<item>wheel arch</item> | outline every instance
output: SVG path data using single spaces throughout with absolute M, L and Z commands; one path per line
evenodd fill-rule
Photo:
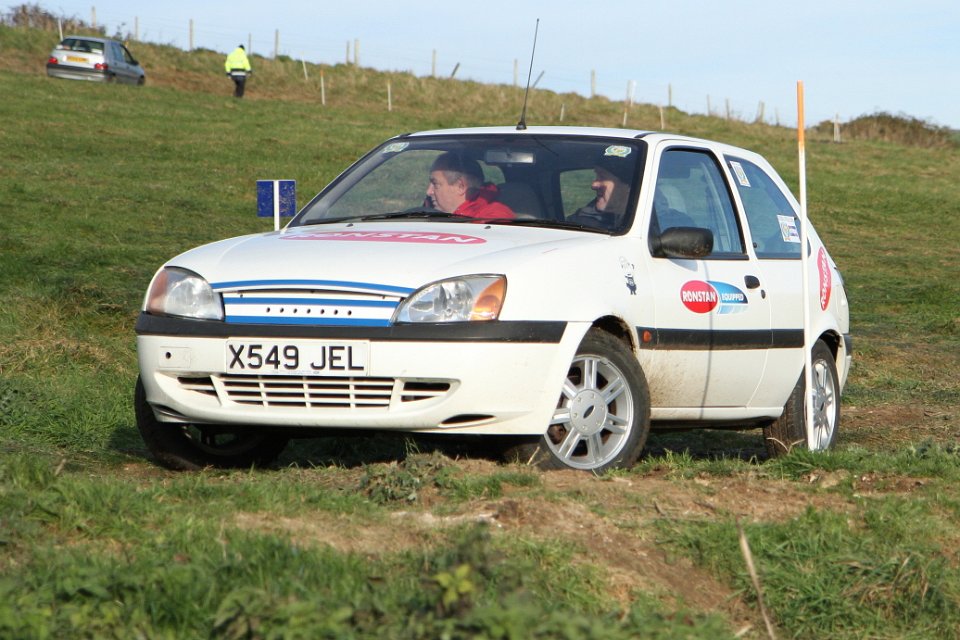
M 607 315 L 597 319 L 591 324 L 591 329 L 598 329 L 604 331 L 625 344 L 634 355 L 636 355 L 638 345 L 635 331 L 622 318 L 612 315 Z
M 844 348 L 843 338 L 839 333 L 829 330 L 820 334 L 819 339 L 827 345 L 833 355 L 835 361 L 837 361 L 839 366 L 839 359 L 842 355 Z

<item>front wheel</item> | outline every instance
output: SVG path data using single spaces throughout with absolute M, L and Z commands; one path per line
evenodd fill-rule
M 287 445 L 287 438 L 249 429 L 208 425 L 177 424 L 158 421 L 146 398 L 142 380 L 138 377 L 136 385 L 134 402 L 138 430 L 151 453 L 160 465 L 175 470 L 197 470 L 207 467 L 230 468 L 245 468 L 253 466 L 264 466 L 274 461 Z
M 629 467 L 636 461 L 646 441 L 650 428 L 650 404 L 648 387 L 642 370 L 628 347 L 608 333 L 592 329 L 585 337 L 569 367 L 554 414 L 546 433 L 536 441 L 519 444 L 508 450 L 508 457 L 518 461 L 536 464 L 545 469 L 571 468 L 599 472 L 609 469 Z
M 814 441 L 812 450 L 819 451 L 828 449 L 835 442 L 840 416 L 840 397 L 837 368 L 833 354 L 824 341 L 818 340 L 814 346 L 811 355 L 812 368 Z M 786 454 L 795 446 L 806 446 L 807 440 L 805 418 L 806 405 L 804 395 L 805 382 L 803 371 L 789 397 L 780 418 L 762 430 L 766 449 L 769 456 L 774 457 Z

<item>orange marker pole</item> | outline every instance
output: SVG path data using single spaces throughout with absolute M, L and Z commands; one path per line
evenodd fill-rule
M 804 103 L 803 82 L 797 81 L 799 170 L 801 262 L 803 303 L 804 363 L 804 417 L 808 450 L 818 449 L 814 417 L 812 357 L 813 340 L 811 323 L 811 298 L 810 289 L 808 227 L 806 184 Z

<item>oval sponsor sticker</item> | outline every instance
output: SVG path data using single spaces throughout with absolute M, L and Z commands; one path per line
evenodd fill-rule
M 688 282 L 683 285 L 680 291 L 680 298 L 685 307 L 696 313 L 709 313 L 717 306 L 719 299 L 717 292 L 713 286 L 707 282 L 694 280 Z
M 817 264 L 819 275 L 819 301 L 822 310 L 825 310 L 829 304 L 832 290 L 832 277 L 829 262 L 824 248 L 821 247 L 818 254 Z

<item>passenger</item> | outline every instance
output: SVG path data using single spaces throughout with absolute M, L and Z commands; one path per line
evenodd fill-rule
M 620 221 L 627 208 L 634 162 L 618 156 L 602 156 L 594 166 L 595 177 L 591 184 L 591 188 L 597 194 L 593 200 L 579 209 L 568 220 L 584 225 L 612 230 L 619 226 Z
M 427 204 L 443 212 L 470 217 L 488 219 L 511 219 L 517 217 L 510 208 L 497 200 L 499 192 L 495 184 L 484 182 L 482 170 L 476 161 L 462 157 L 455 152 L 447 152 L 437 157 L 431 167 L 426 195 Z

